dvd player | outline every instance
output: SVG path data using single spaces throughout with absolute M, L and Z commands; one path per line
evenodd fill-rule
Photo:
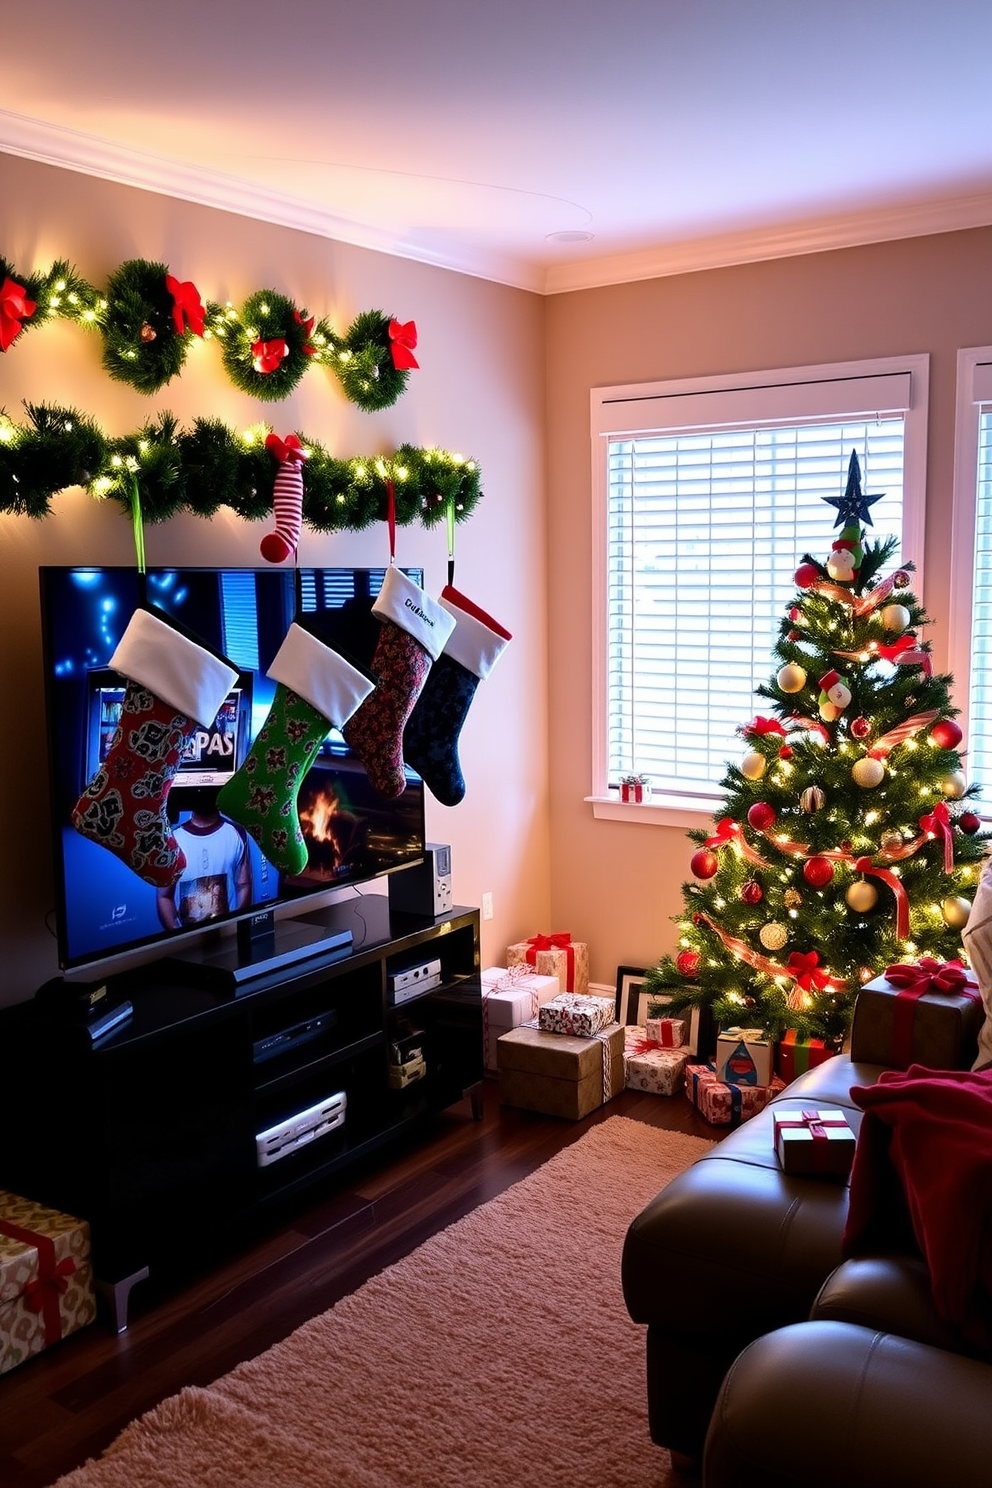
M 337 1012 L 332 1010 L 291 1026 L 285 1029 L 255 1041 L 253 1045 L 253 1063 L 259 1063 L 282 1054 L 310 1041 L 331 1030 L 337 1024 Z

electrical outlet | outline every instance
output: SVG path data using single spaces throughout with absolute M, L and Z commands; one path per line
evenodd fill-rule
M 487 892 L 482 894 L 482 916 L 483 920 L 492 920 L 493 916 L 493 896 L 492 892 Z

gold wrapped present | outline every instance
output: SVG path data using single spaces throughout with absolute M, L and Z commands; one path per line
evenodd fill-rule
M 89 1227 L 85 1222 L 0 1189 L 0 1374 L 7 1372 L 95 1319 L 96 1311 L 90 1255 Z
M 545 1032 L 531 1025 L 520 1026 L 503 1035 L 496 1043 L 501 1103 L 573 1120 L 581 1119 L 624 1089 L 624 1031 L 622 1025 L 613 1022 L 592 1038 Z

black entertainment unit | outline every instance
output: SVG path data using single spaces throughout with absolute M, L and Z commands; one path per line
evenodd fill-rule
M 96 1042 L 81 1028 L 77 998 L 46 994 L 0 1012 L 0 1047 L 5 1051 L 5 1079 L 0 1083 L 0 1115 L 8 1136 L 0 1146 L 0 1186 L 86 1219 L 91 1226 L 94 1268 L 121 1328 L 132 1283 L 152 1270 L 166 1272 L 193 1262 L 274 1206 L 292 1201 L 317 1184 L 332 1183 L 347 1168 L 468 1094 L 479 1117 L 483 1077 L 482 1001 L 479 975 L 479 911 L 461 906 L 432 921 L 394 913 L 384 895 L 368 895 L 310 913 L 289 934 L 312 934 L 317 953 L 254 967 L 251 977 L 235 980 L 216 956 L 237 962 L 235 949 L 215 953 L 214 965 L 184 965 L 168 957 L 107 980 L 107 1002 L 128 1000 L 132 1016 Z M 439 978 L 395 1007 L 389 990 L 398 975 L 419 963 L 440 962 Z M 412 1026 L 419 1060 L 391 1073 L 391 1051 L 410 1042 Z

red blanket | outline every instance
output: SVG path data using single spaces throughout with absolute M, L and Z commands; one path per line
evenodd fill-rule
M 992 1342 L 992 1070 L 935 1072 L 916 1064 L 904 1072 L 885 1071 L 874 1086 L 852 1088 L 852 1096 L 865 1111 L 852 1168 L 849 1215 L 844 1238 L 844 1255 L 851 1256 L 904 1248 L 904 1241 L 913 1238 L 928 1263 L 936 1309 L 943 1319 L 959 1329 L 965 1339 L 987 1348 Z

